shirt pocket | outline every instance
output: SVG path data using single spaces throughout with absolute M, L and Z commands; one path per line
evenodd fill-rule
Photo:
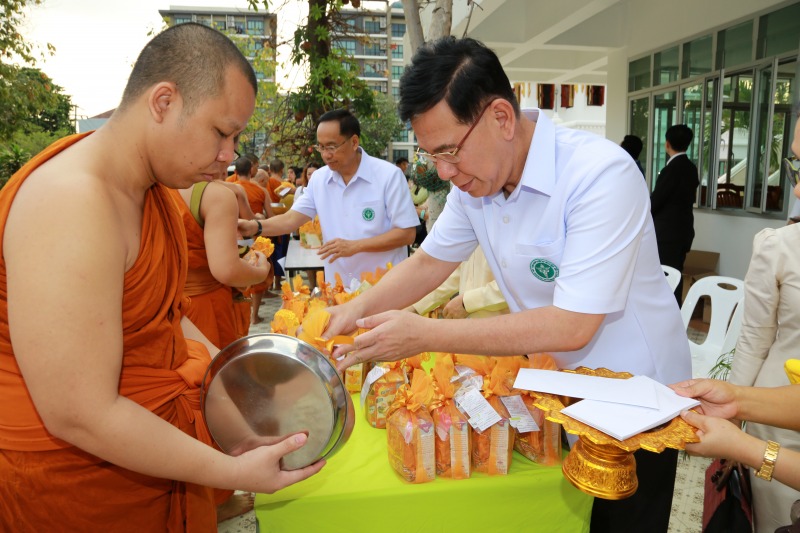
M 382 201 L 370 201 L 356 204 L 356 211 L 355 215 L 360 225 L 366 232 L 370 236 L 379 235 L 385 233 L 386 215 L 385 206 Z
M 522 244 L 516 244 L 509 269 L 512 279 L 516 282 L 511 286 L 517 285 L 519 292 L 519 298 L 524 307 L 529 308 L 552 304 L 556 283 L 560 274 L 560 264 L 563 254 L 564 238 L 554 242 L 534 245 Z

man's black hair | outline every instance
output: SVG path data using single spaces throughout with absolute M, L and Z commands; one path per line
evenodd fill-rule
M 399 112 L 401 120 L 405 122 L 429 110 L 444 100 L 460 123 L 467 124 L 477 119 L 480 112 L 489 101 L 499 98 L 507 100 L 514 107 L 515 113 L 519 117 L 519 105 L 510 82 L 496 54 L 479 41 L 469 38 L 457 39 L 451 35 L 426 44 L 417 50 L 400 81 L 400 95 Z

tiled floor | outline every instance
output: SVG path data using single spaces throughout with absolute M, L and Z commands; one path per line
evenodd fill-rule
M 697 457 L 690 457 L 682 453 L 679 457 L 676 480 L 668 533 L 700 533 L 701 528 L 703 505 L 703 489 L 704 473 L 711 460 Z M 255 533 L 259 530 L 254 511 L 252 511 L 241 516 L 219 524 L 218 531 L 222 533 Z M 250 334 L 270 332 L 270 322 L 275 312 L 280 308 L 282 301 L 280 297 L 263 299 L 259 314 L 263 321 L 259 324 L 250 327 Z M 704 326 L 701 322 L 693 321 L 690 325 L 689 335 L 691 339 L 699 343 L 705 337 Z

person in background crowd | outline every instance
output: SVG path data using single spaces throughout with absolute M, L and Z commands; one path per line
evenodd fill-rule
M 352 279 L 358 279 L 363 272 L 373 272 L 379 267 L 385 268 L 387 263 L 398 264 L 407 257 L 407 246 L 412 243 L 418 221 L 403 175 L 396 166 L 368 155 L 360 145 L 360 125 L 356 117 L 346 109 L 327 112 L 320 119 L 317 131 L 318 149 L 327 165 L 316 171 L 301 197 L 296 198 L 291 210 L 264 222 L 260 235 L 268 236 L 292 232 L 318 214 L 324 243 L 317 253 L 325 260 L 325 279 L 330 283 L 335 282 L 335 273 L 339 273 L 345 284 L 349 285 Z M 259 234 L 257 224 L 244 220 L 239 227 L 244 235 Z
M 417 252 L 391 270 L 376 285 L 345 304 L 329 308 L 330 320 L 325 339 L 362 327 L 370 330 L 357 336 L 353 345 L 341 345 L 332 352 L 334 357 L 346 356 L 337 366 L 340 371 L 358 362 L 400 358 L 427 351 L 505 356 L 549 352 L 561 368 L 600 367 L 647 376 L 667 385 L 691 377 L 689 345 L 680 315 L 661 268 L 645 183 L 631 158 L 619 146 L 591 133 L 555 126 L 539 109 L 520 111 L 516 96 L 496 54 L 477 40 L 446 37 L 419 47 L 401 80 L 400 120 L 410 120 L 420 147 L 417 156 L 436 168 L 439 177 L 454 184 L 443 212 Z M 632 497 L 617 501 L 594 499 L 591 528 L 593 532 L 667 531 L 670 514 L 678 452 L 670 449 L 658 454 L 642 450 L 635 453 L 639 489 Z M 432 320 L 401 311 L 438 286 L 480 245 L 512 313 L 478 320 Z
M 290 236 L 290 232 L 286 232 L 286 234 L 274 236 L 273 241 L 274 241 L 275 249 L 272 256 L 275 275 L 273 289 L 280 294 L 281 284 L 285 275 L 284 269 L 281 265 L 280 260 L 285 258 L 287 254 Z M 268 189 L 274 203 L 280 203 L 281 197 L 278 190 L 283 182 L 284 162 L 278 159 L 273 159 L 269 165 L 269 184 Z
M 665 135 L 665 146 L 669 159 L 666 166 L 660 172 L 650 199 L 652 216 L 655 228 L 660 264 L 670 266 L 682 272 L 686 256 L 691 247 L 695 234 L 693 224 L 693 206 L 696 200 L 696 191 L 699 184 L 697 167 L 689 158 L 686 152 L 693 139 L 693 131 L 685 125 L 679 124 L 668 128 Z M 682 301 L 683 283 L 681 279 L 675 291 L 675 296 L 679 306 Z
M 508 313 L 508 305 L 492 273 L 482 249 L 478 245 L 467 261 L 463 262 L 439 287 L 407 309 L 420 315 L 426 315 L 442 306 L 441 317 L 446 318 L 481 318 Z
M 0 269 L 0 531 L 216 531 L 216 508 L 211 487 L 268 493 L 313 475 L 325 462 L 292 472 L 280 470 L 280 457 L 301 447 L 307 436 L 299 434 L 233 457 L 214 449 L 201 418 L 199 385 L 216 349 L 183 314 L 187 253 L 180 215 L 168 188 L 187 188 L 223 173 L 254 109 L 258 82 L 250 64 L 226 35 L 203 25 L 189 23 L 173 26 L 154 37 L 137 57 L 120 102 L 112 117 L 94 133 L 71 136 L 50 146 L 14 175 L 0 193 L 0 234 L 3 250 Z M 41 213 L 57 214 L 59 237 L 48 242 L 47 254 L 59 263 L 43 260 L 40 247 L 31 246 L 31 235 L 52 232 L 52 218 Z
M 645 175 L 645 171 L 639 159 L 641 153 L 643 148 L 643 142 L 637 135 L 625 135 L 620 145 L 624 150 L 630 154 L 642 174 L 643 178 Z
M 395 164 L 401 170 L 403 174 L 407 176 L 407 171 L 409 164 L 409 159 L 405 157 L 401 157 L 396 159 Z

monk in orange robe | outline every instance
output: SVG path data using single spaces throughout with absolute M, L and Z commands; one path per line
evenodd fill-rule
M 251 208 L 258 218 L 263 218 L 264 213 L 268 217 L 273 216 L 269 198 L 266 191 L 262 187 L 252 180 L 250 176 L 253 168 L 253 161 L 246 155 L 240 157 L 234 162 L 237 178 L 236 184 L 243 187 L 247 195 Z M 251 298 L 250 311 L 250 324 L 258 324 L 263 320 L 257 315 L 264 295 L 273 282 L 272 272 L 270 277 L 264 282 L 252 286 L 243 293 Z M 262 217 L 258 217 L 260 213 Z
M 200 411 L 200 383 L 214 348 L 183 314 L 183 291 L 187 270 L 186 238 L 175 202 L 165 187 L 186 188 L 219 172 L 232 159 L 235 139 L 245 127 L 254 108 L 257 80 L 248 62 L 226 36 L 204 25 L 180 24 L 162 32 L 148 44 L 137 59 L 120 105 L 110 120 L 95 133 L 70 137 L 52 145 L 20 170 L 0 193 L 0 531 L 213 532 L 217 526 L 211 487 L 269 493 L 314 474 L 323 462 L 299 471 L 281 472 L 279 458 L 303 445 L 306 436 L 299 435 L 231 457 L 213 448 Z M 46 245 L 30 236 L 49 235 Z
M 243 335 L 237 325 L 231 286 L 246 287 L 265 280 L 271 268 L 264 255 L 257 252 L 258 262 L 254 265 L 239 257 L 236 241 L 238 210 L 235 195 L 220 183 L 198 183 L 191 188 L 173 192 L 177 201 L 188 240 L 188 274 L 184 293 L 191 301 L 185 314 L 215 346 L 224 347 Z

